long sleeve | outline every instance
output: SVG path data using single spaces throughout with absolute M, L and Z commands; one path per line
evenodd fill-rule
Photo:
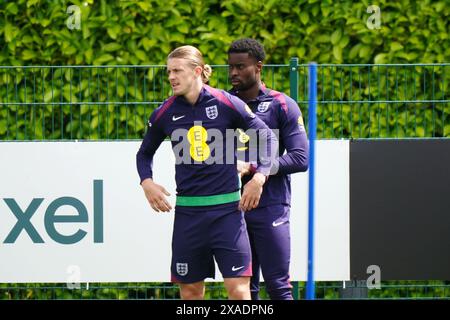
M 149 127 L 140 147 L 139 151 L 137 152 L 136 159 L 137 170 L 140 177 L 140 182 L 148 178 L 152 178 L 153 176 L 152 166 L 153 162 L 153 157 L 156 151 L 162 142 L 165 138 L 165 135 L 163 131 L 159 126 L 159 123 L 155 121 L 156 119 L 156 115 L 158 110 L 155 110 L 150 118 L 148 123 Z
M 286 149 L 286 153 L 278 158 L 275 163 L 275 166 L 278 170 L 277 174 L 289 174 L 297 172 L 305 172 L 308 168 L 309 146 L 301 112 L 296 102 L 286 96 L 287 110 L 280 110 L 279 126 L 280 130 L 279 134 L 280 136 L 280 140 Z

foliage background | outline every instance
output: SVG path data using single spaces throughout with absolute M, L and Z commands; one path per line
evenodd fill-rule
M 450 7 L 447 1 L 419 1 L 409 0 L 391 1 L 381 0 L 376 3 L 381 9 L 381 29 L 369 30 L 365 24 L 371 14 L 366 12 L 367 7 L 372 4 L 368 1 L 294 0 L 200 0 L 196 1 L 156 0 L 137 1 L 117 0 L 56 1 L 50 0 L 1 1 L 0 40 L 1 47 L 0 65 L 41 65 L 164 64 L 167 54 L 176 47 L 183 44 L 191 44 L 199 47 L 210 64 L 226 64 L 226 49 L 233 40 L 242 37 L 253 37 L 262 41 L 266 49 L 269 63 L 288 63 L 288 57 L 298 56 L 301 62 L 316 61 L 320 63 L 431 63 L 448 62 L 450 57 L 449 24 L 450 18 Z M 65 11 L 71 3 L 81 7 L 81 30 L 70 30 L 65 24 L 70 15 Z
M 146 120 L 153 109 L 170 95 L 164 69 L 167 53 L 181 44 L 194 44 L 203 52 L 207 63 L 218 65 L 226 63 L 228 46 L 234 39 L 251 36 L 261 41 L 266 47 L 268 64 L 288 64 L 291 57 L 298 57 L 300 64 L 315 60 L 319 63 L 445 63 L 450 58 L 449 23 L 450 7 L 443 1 L 421 1 L 403 0 L 395 2 L 381 1 L 381 28 L 372 30 L 365 25 L 372 13 L 367 13 L 368 1 L 307 1 L 213 0 L 183 1 L 89 0 L 83 1 L 20 0 L 0 3 L 0 64 L 4 66 L 42 66 L 161 65 L 157 67 L 103 68 L 22 68 L 0 68 L 0 99 L 4 106 L 0 111 L 0 138 L 8 140 L 75 139 L 100 139 L 139 138 L 144 134 Z M 450 80 L 449 65 L 427 67 L 415 66 L 396 67 L 344 69 L 332 66 L 323 70 L 318 96 L 330 102 L 319 105 L 319 138 L 407 137 L 450 136 L 448 92 Z M 265 79 L 276 90 L 289 92 L 289 68 L 269 69 Z M 73 3 L 81 9 L 81 28 L 70 30 L 67 25 L 70 15 L 66 10 Z M 211 84 L 225 89 L 229 88 L 226 69 L 217 67 Z M 306 116 L 306 69 L 300 71 L 299 103 Z M 375 100 L 389 102 L 372 107 Z M 428 101 L 422 104 L 404 101 Z

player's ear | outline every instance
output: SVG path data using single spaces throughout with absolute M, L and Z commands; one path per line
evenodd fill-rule
M 201 76 L 202 72 L 202 68 L 201 66 L 197 66 L 194 68 L 194 72 L 196 76 Z
M 263 62 L 262 61 L 258 61 L 256 64 L 256 67 L 259 73 L 263 72 L 262 71 L 263 66 Z

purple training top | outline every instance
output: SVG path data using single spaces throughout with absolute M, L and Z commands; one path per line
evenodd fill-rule
M 274 160 L 278 147 L 276 138 L 272 131 L 265 125 L 263 121 L 254 115 L 243 101 L 227 92 L 204 85 L 194 106 L 189 103 L 183 96 L 172 96 L 153 112 L 149 121 L 149 127 L 137 155 L 137 167 L 141 182 L 147 178 L 152 178 L 152 163 L 154 154 L 166 136 L 171 137 L 172 148 L 178 160 L 187 156 L 192 162 L 183 161 L 176 164 L 176 174 L 177 194 L 184 196 L 199 196 L 229 193 L 239 190 L 239 181 L 237 173 L 235 145 L 232 151 L 232 161 L 226 162 L 227 149 L 226 134 L 226 129 L 256 129 L 267 141 L 266 156 L 259 160 L 257 171 L 268 175 Z M 214 148 L 214 139 L 223 139 L 221 151 Z M 221 160 L 214 163 L 207 163 L 210 157 Z M 214 136 L 213 132 L 222 134 Z
M 279 204 L 286 204 L 290 205 L 291 199 L 290 173 L 306 171 L 308 167 L 309 146 L 300 109 L 295 101 L 287 95 L 274 90 L 268 89 L 263 85 L 260 88 L 257 98 L 246 102 L 255 114 L 268 125 L 271 129 L 278 129 L 279 149 L 279 158 L 275 160 L 274 165 L 278 170 L 275 175 L 271 175 L 265 184 L 262 196 L 258 207 L 262 207 Z M 248 161 L 249 149 L 249 141 L 238 146 L 238 149 L 240 153 L 238 158 Z M 243 177 L 242 182 L 244 186 L 252 177 L 247 175 Z M 231 90 L 230 93 L 236 95 L 235 91 Z

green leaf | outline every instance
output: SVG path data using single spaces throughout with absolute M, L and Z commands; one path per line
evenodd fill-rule
M 316 5 L 312 7 L 311 11 L 313 16 L 316 17 L 317 17 L 318 14 L 320 9 L 319 6 L 320 5 Z M 310 3 L 318 2 L 316 0 L 309 0 L 309 4 Z
M 425 135 L 425 131 L 423 126 L 418 126 L 417 129 L 417 136 L 420 137 L 424 137 Z
M 149 12 L 151 8 L 151 4 L 147 2 L 141 1 L 139 3 L 138 1 L 138 6 L 145 12 Z
M 344 48 L 345 48 L 350 41 L 350 40 L 349 36 L 345 35 L 346 36 L 343 36 L 340 40 L 338 44 L 339 47 L 343 49 Z
M 307 25 L 309 21 L 309 16 L 307 12 L 306 11 L 302 11 L 300 14 L 300 21 L 301 21 L 303 25 Z
M 323 34 L 318 36 L 315 39 L 316 43 L 326 43 L 330 41 L 330 39 L 329 35 Z
M 22 43 L 27 44 L 33 42 L 33 38 L 31 36 L 27 35 L 26 35 L 22 37 Z
M 7 127 L 6 120 L 1 120 L 0 123 L 0 135 L 2 135 L 6 133 L 7 131 Z
M 359 43 L 354 46 L 353 47 L 350 51 L 349 53 L 349 57 L 350 59 L 354 59 L 358 54 L 362 46 L 363 45 Z
M 342 49 L 338 46 L 334 46 L 333 49 L 333 55 L 337 61 L 338 62 L 342 62 Z
M 446 124 L 444 128 L 444 137 L 450 137 L 450 124 Z
M 319 28 L 319 26 L 315 24 L 312 25 L 308 27 L 307 26 L 306 33 L 309 35 L 313 33 L 313 32 Z
M 321 9 L 323 16 L 326 17 L 329 15 L 332 10 L 332 8 L 327 6 L 329 5 L 327 4 L 322 4 Z
M 379 53 L 381 54 L 377 54 L 374 59 L 374 63 L 377 64 L 383 64 L 387 63 L 387 54 L 385 53 Z
M 125 93 L 125 90 L 123 86 L 119 85 L 117 87 L 117 94 L 120 98 L 124 97 Z
M 32 38 L 35 43 L 41 45 L 43 44 L 43 42 L 42 38 L 37 35 L 38 34 L 33 34 Z
M 54 102 L 55 100 L 59 95 L 59 90 L 57 89 L 53 89 L 55 90 L 50 90 L 45 93 L 44 98 L 44 102 Z
M 297 49 L 297 55 L 299 58 L 303 58 L 305 56 L 306 50 L 304 47 L 301 47 Z
M 351 16 L 346 19 L 346 24 L 349 25 L 357 23 L 360 23 L 361 21 L 361 19 L 354 17 Z
M 397 51 L 403 49 L 403 45 L 402 45 L 398 42 L 392 42 L 391 45 L 391 51 Z
M 181 23 L 177 25 L 177 30 L 182 33 L 185 34 L 187 34 L 189 32 L 189 28 L 187 23 L 185 22 L 181 22 Z
M 107 32 L 109 36 L 113 39 L 117 39 L 117 35 L 119 34 L 121 28 L 120 25 L 114 25 L 114 26 L 107 28 Z
M 11 42 L 14 37 L 14 31 L 13 26 L 9 23 L 7 22 L 5 25 L 4 30 L 5 38 L 6 42 Z
M 84 52 L 84 54 L 88 63 L 91 63 L 93 55 L 93 50 L 90 48 L 88 49 Z
M 439 2 L 434 4 L 436 11 L 436 12 L 440 13 L 446 6 L 446 3 L 444 2 Z
M 19 9 L 18 8 L 17 4 L 14 2 L 10 2 L 6 7 L 6 11 L 10 12 L 11 14 L 15 15 L 17 14 Z
M 145 61 L 147 58 L 147 56 L 145 52 L 141 50 L 136 50 L 135 54 L 138 59 L 142 61 Z
M 122 48 L 122 47 L 119 43 L 113 42 L 112 42 L 103 46 L 103 50 L 105 50 L 107 52 L 111 52 L 116 51 Z
M 27 3 L 27 8 L 28 8 L 38 3 L 40 1 L 38 0 L 28 0 Z
M 143 46 L 146 51 L 148 51 L 157 43 L 155 39 L 153 39 L 143 38 L 142 43 Z
M 22 53 L 22 59 L 26 60 L 30 60 L 36 57 L 36 53 L 34 51 L 26 49 Z
M 368 58 L 370 56 L 372 48 L 368 46 L 363 45 L 365 46 L 362 46 L 362 47 L 359 52 L 359 57 L 362 58 Z
M 69 56 L 74 54 L 77 53 L 78 50 L 77 49 L 75 46 L 70 45 L 68 46 L 64 49 L 62 50 L 64 54 Z
M 341 29 L 338 29 L 334 31 L 331 36 L 331 43 L 334 45 L 336 45 L 339 41 L 341 39 L 342 33 Z
M 108 54 L 104 54 L 99 57 L 96 58 L 93 63 L 95 65 L 100 65 L 106 62 L 113 60 L 115 58 L 112 55 Z
M 268 32 L 269 31 L 262 29 L 264 30 L 260 30 L 260 34 L 263 38 L 267 39 L 271 39 L 273 36 L 274 35 Z
M 417 61 L 418 55 L 417 53 L 411 52 L 412 53 L 407 53 L 407 60 L 412 62 Z
M 46 27 L 50 25 L 51 21 L 52 20 L 47 19 L 43 19 L 41 20 L 40 21 L 41 25 L 44 27 Z
M 92 129 L 96 129 L 98 125 L 98 120 L 99 122 L 98 116 L 94 117 L 93 117 L 90 124 L 90 128 Z M 95 131 L 94 134 L 95 136 Z

